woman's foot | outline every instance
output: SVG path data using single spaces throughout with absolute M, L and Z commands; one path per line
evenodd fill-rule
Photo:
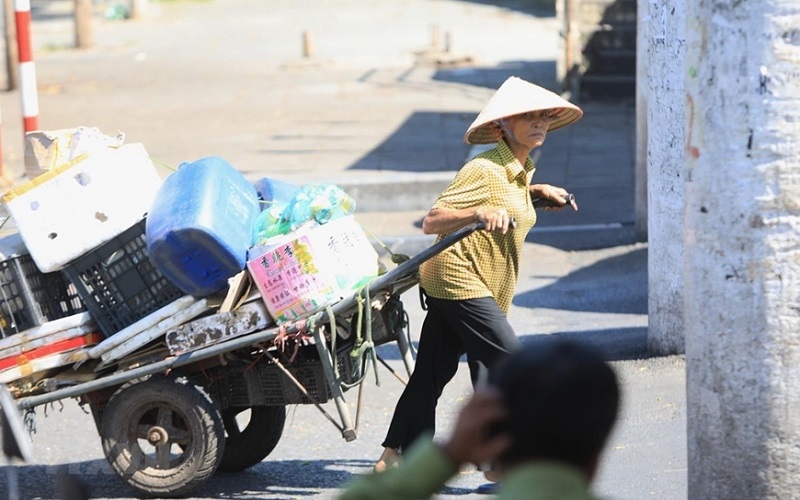
M 491 470 L 484 471 L 484 476 L 486 480 L 491 482 L 480 485 L 476 490 L 477 493 L 482 494 L 489 494 L 493 495 L 496 494 L 499 488 L 502 475 L 499 471 L 494 469 L 489 469 Z
M 381 456 L 374 466 L 374 473 L 380 473 L 385 471 L 391 467 L 395 467 L 399 465 L 401 459 L 401 455 L 399 451 L 393 448 L 385 447 Z
M 484 472 L 484 476 L 486 480 L 495 483 L 500 482 L 502 476 L 500 472 L 496 470 L 492 469 L 485 471 Z

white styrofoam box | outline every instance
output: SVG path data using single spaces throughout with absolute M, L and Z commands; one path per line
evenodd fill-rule
M 75 158 L 80 154 L 110 147 L 121 147 L 124 142 L 124 133 L 119 132 L 113 137 L 102 134 L 97 128 L 81 126 L 76 128 L 50 131 L 32 131 L 25 134 L 24 162 L 27 178 L 32 179 Z
M 71 261 L 114 237 L 142 219 L 149 209 L 162 181 L 142 144 L 129 144 L 116 148 L 100 149 L 83 154 L 64 164 L 3 195 L 2 200 L 13 219 L 32 258 L 42 272 L 49 272 L 61 269 Z

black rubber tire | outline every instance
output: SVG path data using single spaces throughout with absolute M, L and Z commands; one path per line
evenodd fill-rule
M 244 470 L 259 463 L 271 453 L 277 445 L 283 433 L 286 415 L 285 406 L 255 406 L 253 407 L 228 408 L 222 411 L 223 421 L 226 429 L 225 450 L 218 470 L 225 472 L 236 472 Z M 243 427 L 237 422 L 236 416 L 249 409 L 250 417 Z
M 128 384 L 119 389 L 110 400 L 102 415 L 100 434 L 104 453 L 112 468 L 125 483 L 150 496 L 169 497 L 184 496 L 210 478 L 218 467 L 224 452 L 224 426 L 217 408 L 203 389 L 183 379 L 155 376 L 145 380 Z M 161 439 L 155 445 L 148 441 L 148 437 Z

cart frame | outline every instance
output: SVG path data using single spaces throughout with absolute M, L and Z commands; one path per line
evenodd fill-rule
M 66 398 L 78 397 L 83 398 L 112 388 L 118 392 L 131 384 L 135 387 L 137 381 L 147 379 L 158 374 L 169 374 L 183 367 L 197 366 L 201 362 L 242 349 L 263 346 L 276 340 L 280 334 L 299 332 L 310 318 L 314 325 L 335 324 L 337 317 L 352 317 L 362 298 L 362 290 L 342 299 L 323 310 L 302 321 L 276 326 L 230 338 L 197 349 L 143 365 L 100 376 L 93 380 L 61 388 L 42 394 L 20 397 L 15 401 L 19 409 L 25 411 Z M 369 300 L 376 294 L 398 296 L 418 284 L 417 272 L 420 265 L 477 230 L 483 229 L 484 225 L 479 222 L 464 227 L 443 238 L 418 254 L 401 263 L 393 269 L 371 281 L 366 289 Z M 336 374 L 336 352 L 332 352 L 321 328 L 314 327 L 311 331 L 324 375 L 325 382 L 335 405 L 341 423 L 337 423 L 322 407 L 318 402 L 308 398 L 340 431 L 347 442 L 357 438 L 356 430 L 344 397 L 345 386 Z M 413 369 L 413 361 L 409 339 L 402 334 L 395 337 L 409 375 Z M 154 491 L 144 488 L 145 493 L 157 493 L 164 496 L 175 496 L 184 495 L 199 485 L 197 480 L 187 487 Z M 281 369 L 301 391 L 305 391 L 304 386 L 265 350 L 265 355 Z M 219 463 L 208 463 L 202 482 L 213 474 Z M 102 439 L 100 412 L 91 407 Z M 280 435 L 285 415 L 281 415 L 276 443 Z M 107 460 L 114 466 L 112 458 L 106 449 Z M 135 487 L 139 487 L 128 478 L 121 477 Z M 337 333 L 331 331 L 331 337 L 335 338 Z M 355 385 L 363 383 L 364 376 Z M 372 310 L 372 302 L 366 306 Z M 114 469 L 122 477 L 121 471 Z M 259 461 L 265 457 L 257 457 Z

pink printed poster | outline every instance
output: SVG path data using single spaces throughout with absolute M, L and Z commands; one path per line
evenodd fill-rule
M 323 276 L 314 264 L 307 235 L 274 248 L 248 263 L 251 274 L 254 278 L 270 313 L 278 323 L 289 321 L 318 310 L 336 297 L 333 284 L 329 277 Z
M 350 293 L 378 274 L 378 256 L 361 228 L 352 217 L 345 217 L 317 226 L 302 227 L 295 232 L 280 239 L 279 243 L 254 249 L 257 257 L 248 262 L 248 268 L 260 292 L 269 312 L 278 324 L 299 319 L 323 308 Z

